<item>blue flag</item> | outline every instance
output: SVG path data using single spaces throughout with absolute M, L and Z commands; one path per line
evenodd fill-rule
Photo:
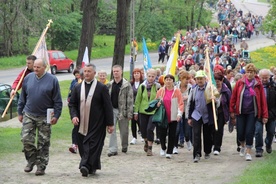
M 143 52 L 144 66 L 144 73 L 146 77 L 147 70 L 151 68 L 152 68 L 152 66 L 148 51 L 146 43 L 144 37 L 143 38 Z

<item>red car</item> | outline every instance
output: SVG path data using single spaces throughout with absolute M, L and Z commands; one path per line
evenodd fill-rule
M 64 53 L 62 51 L 54 50 L 48 50 L 49 60 L 51 69 L 51 73 L 54 75 L 55 75 L 57 71 L 66 70 L 71 74 L 74 68 L 74 64 L 73 60 L 70 59 L 66 57 Z

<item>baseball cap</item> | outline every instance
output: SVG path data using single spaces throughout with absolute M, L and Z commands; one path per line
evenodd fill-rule
M 200 70 L 196 72 L 195 78 L 202 77 L 206 77 L 206 75 L 204 71 L 202 70 Z

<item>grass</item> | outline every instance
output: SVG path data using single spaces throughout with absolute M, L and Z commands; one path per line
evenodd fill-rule
M 276 46 L 270 46 L 268 47 L 262 48 L 250 53 L 250 58 L 251 56 L 252 61 L 255 65 L 256 67 L 260 69 L 265 68 L 269 69 L 272 66 L 276 66 L 276 59 L 275 61 L 276 55 Z
M 271 0 L 258 0 L 258 2 L 265 3 L 270 3 Z
M 275 168 L 276 162 L 276 153 L 274 150 L 273 153 L 265 156 L 264 160 L 261 159 L 261 160 L 254 159 L 254 162 L 248 166 L 242 174 L 235 183 L 236 184 L 251 184 L 270 183 L 275 183 L 276 179 L 276 174 L 275 176 L 276 170 L 276 166 Z

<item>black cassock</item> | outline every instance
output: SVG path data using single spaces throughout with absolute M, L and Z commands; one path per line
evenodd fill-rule
M 78 147 L 81 158 L 80 167 L 84 166 L 89 169 L 90 174 L 97 169 L 101 169 L 101 165 L 100 160 L 101 155 L 104 144 L 104 140 L 106 135 L 106 126 L 110 126 L 113 125 L 113 109 L 110 96 L 107 87 L 103 84 L 98 81 L 92 98 L 91 109 L 90 107 L 89 125 L 88 132 L 86 136 L 78 133 L 77 137 Z M 74 117 L 78 117 L 80 120 L 80 106 L 81 88 L 81 84 L 77 84 L 74 88 L 71 95 L 69 106 L 71 119 Z M 91 84 L 85 84 L 85 94 L 87 98 L 87 96 L 91 86 Z

